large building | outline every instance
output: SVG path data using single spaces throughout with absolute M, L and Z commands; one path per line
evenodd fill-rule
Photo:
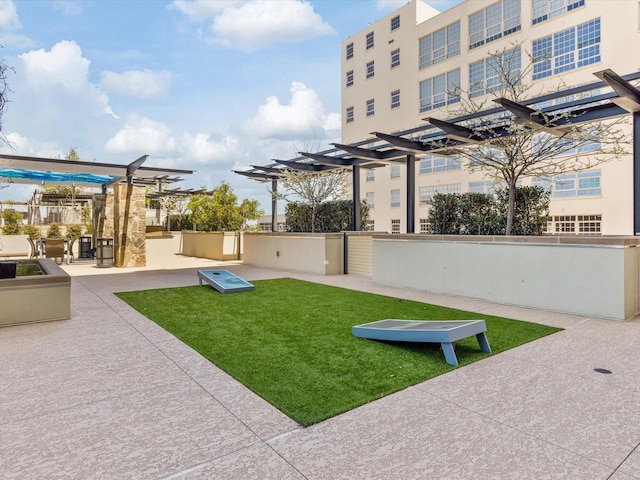
M 350 144 L 371 138 L 374 131 L 394 133 L 425 125 L 425 116 L 447 120 L 459 105 L 453 104 L 449 94 L 455 85 L 479 99 L 490 94 L 493 74 L 489 64 L 493 53 L 509 50 L 520 56 L 523 65 L 531 58 L 538 59 L 524 81 L 532 85 L 531 92 L 541 93 L 596 82 L 595 72 L 610 69 L 623 76 L 640 70 L 640 3 L 635 0 L 467 0 L 441 14 L 420 0 L 414 0 L 342 42 L 342 143 Z M 551 187 L 551 216 L 547 230 L 549 234 L 633 235 L 633 166 L 630 154 L 602 164 L 588 171 L 566 173 L 547 180 L 544 186 Z M 430 197 L 435 193 L 491 192 L 496 186 L 481 172 L 469 172 L 462 161 L 454 156 L 421 155 L 416 160 L 415 183 L 415 232 L 428 232 L 427 221 Z M 406 166 L 397 163 L 361 172 L 360 191 L 371 207 L 370 213 L 375 231 L 406 232 Z M 542 184 L 540 179 L 524 178 L 522 185 Z M 545 57 L 538 55 L 541 50 L 549 54 Z

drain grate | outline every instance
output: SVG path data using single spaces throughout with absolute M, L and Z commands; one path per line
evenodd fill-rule
M 612 374 L 612 371 L 604 368 L 595 368 L 594 371 L 598 373 L 607 374 Z

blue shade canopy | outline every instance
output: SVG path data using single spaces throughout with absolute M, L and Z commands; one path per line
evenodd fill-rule
M 44 171 L 17 169 L 0 169 L 0 178 L 28 180 L 45 183 L 63 183 L 84 184 L 103 185 L 112 182 L 116 177 L 83 173 L 65 173 Z

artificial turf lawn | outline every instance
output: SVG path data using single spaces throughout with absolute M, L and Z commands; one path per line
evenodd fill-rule
M 395 298 L 286 278 L 253 282 L 255 291 L 221 295 L 208 285 L 117 293 L 121 299 L 171 333 L 296 421 L 307 426 L 456 368 L 447 364 L 437 344 L 391 343 L 352 337 L 351 326 L 388 318 L 423 320 L 486 320 L 488 340 L 495 354 L 555 332 L 560 329 L 505 318 L 488 316 Z M 476 337 L 472 337 L 457 342 L 456 351 L 460 367 L 491 355 L 480 351 Z

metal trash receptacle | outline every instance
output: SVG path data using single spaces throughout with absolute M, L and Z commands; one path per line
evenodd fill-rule
M 78 259 L 89 259 L 93 258 L 91 245 L 92 243 L 92 236 L 82 236 L 78 238 L 79 244 L 79 252 Z
M 98 238 L 96 246 L 96 263 L 97 267 L 114 267 L 114 238 Z

